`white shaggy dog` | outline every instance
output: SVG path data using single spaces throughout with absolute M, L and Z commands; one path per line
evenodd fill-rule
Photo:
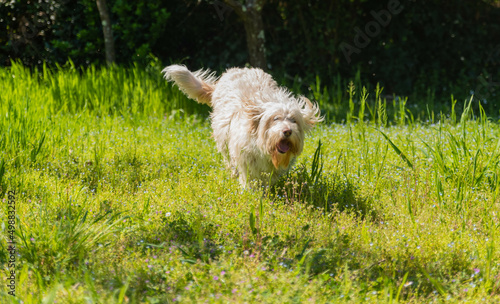
M 278 86 L 271 76 L 260 69 L 254 68 L 230 68 L 217 80 L 213 73 L 201 70 L 191 73 L 185 66 L 177 65 L 170 65 L 163 70 L 166 79 L 173 82 L 189 97 L 201 103 L 207 104 L 213 108 L 211 115 L 213 134 L 219 151 L 224 157 L 229 167 L 233 169 L 233 174 L 239 177 L 240 184 L 245 188 L 250 181 L 256 180 L 265 184 L 269 181 L 273 183 L 294 164 L 297 156 L 302 152 L 305 134 L 311 130 L 314 124 L 323 120 L 318 107 L 303 96 L 295 97 L 287 90 Z

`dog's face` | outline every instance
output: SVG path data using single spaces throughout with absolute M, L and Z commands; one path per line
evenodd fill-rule
M 261 149 L 271 156 L 272 162 L 276 169 L 283 168 L 288 168 L 291 160 L 302 152 L 304 142 L 305 134 L 311 130 L 315 123 L 321 120 L 318 108 L 311 103 L 308 99 L 304 98 L 298 99 L 290 98 L 285 102 L 269 102 L 260 104 L 258 107 L 253 107 L 247 112 L 251 117 L 252 124 L 251 126 L 253 134 L 257 135 L 257 142 Z
M 261 120 L 261 125 L 259 129 L 259 137 L 263 139 L 267 151 L 271 156 L 273 164 L 276 169 L 280 167 L 287 168 L 292 158 L 298 155 L 302 152 L 305 132 L 304 122 L 301 114 L 298 109 L 291 109 L 282 105 L 278 105 L 265 112 Z

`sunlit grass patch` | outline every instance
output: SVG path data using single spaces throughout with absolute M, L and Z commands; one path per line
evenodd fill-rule
M 18 294 L 24 303 L 54 302 L 67 303 L 98 302 L 114 303 L 225 302 L 312 302 L 316 303 L 349 302 L 377 303 L 439 301 L 499 301 L 498 258 L 500 128 L 482 112 L 474 112 L 468 104 L 460 117 L 438 115 L 428 121 L 412 120 L 402 100 L 397 112 L 383 110 L 383 102 L 367 104 L 365 116 L 358 101 L 344 124 L 321 124 L 306 139 L 305 148 L 295 167 L 271 189 L 243 190 L 225 167 L 212 139 L 205 109 L 199 109 L 151 71 L 119 68 L 78 70 L 74 68 L 31 72 L 17 65 L 11 70 L 1 70 L 2 87 L 0 159 L 4 165 L 0 183 L 17 192 Z M 6 274 L 6 228 L 4 222 L 0 226 L 2 275 Z M 1 285 L 0 303 L 15 302 Z M 2 215 L 6 210 L 6 199 L 2 197 Z

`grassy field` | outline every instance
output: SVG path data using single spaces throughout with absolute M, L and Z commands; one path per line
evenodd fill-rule
M 244 191 L 225 169 L 211 136 L 206 107 L 195 104 L 163 81 L 157 65 L 141 68 L 78 69 L 70 64 L 66 68 L 29 70 L 15 63 L 11 69 L 0 69 L 0 179 L 1 191 L 0 258 L 2 279 L 9 277 L 8 229 L 8 202 L 15 201 L 16 279 L 16 298 L 9 295 L 6 278 L 0 286 L 0 303 L 360 303 L 425 303 L 500 302 L 500 258 L 499 196 L 500 128 L 475 104 L 446 113 L 410 114 L 405 99 L 382 100 L 379 88 L 374 92 L 342 88 L 329 90 L 313 83 L 308 96 L 317 99 L 329 120 L 316 128 L 309 137 L 296 167 L 273 188 L 260 191 Z

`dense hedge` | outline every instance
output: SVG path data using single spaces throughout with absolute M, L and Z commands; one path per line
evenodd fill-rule
M 269 69 L 276 74 L 293 76 L 297 75 L 311 82 L 317 74 L 326 83 L 331 83 L 340 75 L 344 78 L 352 77 L 359 70 L 365 83 L 381 82 L 387 93 L 407 94 L 417 91 L 425 92 L 430 88 L 437 93 L 465 95 L 477 90 L 483 98 L 495 98 L 500 84 L 500 1 L 440 0 L 419 3 L 415 0 L 405 1 L 388 0 L 381 2 L 362 0 L 341 0 L 335 1 L 313 0 L 269 0 L 262 11 L 266 30 L 266 52 Z M 183 0 L 179 1 L 143 0 L 132 1 L 108 0 L 112 19 L 118 62 L 124 64 L 132 62 L 147 63 L 150 55 L 160 58 L 164 63 L 182 62 L 193 68 L 206 67 L 220 70 L 228 66 L 244 66 L 248 57 L 245 43 L 245 32 L 236 14 L 218 0 Z M 0 5 L 0 27 L 8 29 L 0 32 L 0 64 L 9 65 L 11 59 L 19 59 L 27 65 L 36 65 L 46 61 L 50 63 L 64 63 L 69 57 L 78 65 L 103 62 L 105 57 L 100 19 L 94 0 L 46 0 L 30 1 L 13 0 Z

